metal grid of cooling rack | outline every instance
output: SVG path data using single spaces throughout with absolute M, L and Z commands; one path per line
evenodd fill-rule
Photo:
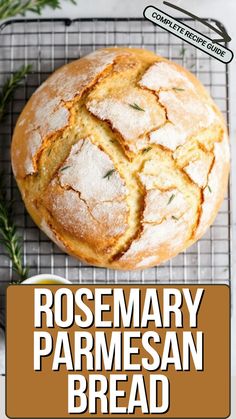
M 9 108 L 6 121 L 0 126 L 0 165 L 6 170 L 9 198 L 17 202 L 15 219 L 24 240 L 24 259 L 30 266 L 30 274 L 45 273 L 53 273 L 64 276 L 77 282 L 156 282 L 169 283 L 180 282 L 207 283 L 211 282 L 229 283 L 231 275 L 231 266 L 230 193 L 225 199 L 216 221 L 203 238 L 186 251 L 165 264 L 144 271 L 128 272 L 116 271 L 88 266 L 64 254 L 35 226 L 25 210 L 11 172 L 9 153 L 12 130 L 19 114 L 28 99 L 39 85 L 43 82 L 54 69 L 93 50 L 106 46 L 120 46 L 125 45 L 150 49 L 187 67 L 202 81 L 213 97 L 228 121 L 228 71 L 225 65 L 192 47 L 165 31 L 143 19 L 79 19 L 72 21 L 60 20 L 28 20 L 12 21 L 2 25 L 0 32 L 0 85 L 4 79 L 23 64 L 32 64 L 33 72 L 16 92 Z M 11 265 L 2 248 L 0 248 L 0 285 L 2 289 L 13 277 Z M 200 31 L 212 36 L 211 31 L 199 23 L 183 19 Z

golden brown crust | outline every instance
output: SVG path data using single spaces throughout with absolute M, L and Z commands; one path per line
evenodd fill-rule
M 13 170 L 27 208 L 33 219 L 52 240 L 66 252 L 91 264 L 120 269 L 141 269 L 161 263 L 174 256 L 200 238 L 213 221 L 222 202 L 228 181 L 229 163 L 228 137 L 223 117 L 203 86 L 194 76 L 182 67 L 148 51 L 125 48 L 110 48 L 93 53 L 82 59 L 73 62 L 57 70 L 34 94 L 25 107 L 16 125 L 12 143 L 12 162 Z

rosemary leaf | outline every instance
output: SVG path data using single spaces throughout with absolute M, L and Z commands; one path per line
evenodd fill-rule
M 176 221 L 180 220 L 178 219 L 180 218 L 175 217 L 177 216 L 172 215 L 172 219 Z
M 113 169 L 109 171 L 103 176 L 103 178 L 107 178 L 109 180 L 112 175 L 115 171 L 115 169 Z
M 0 121 L 4 118 L 6 111 L 6 107 L 7 105 L 10 101 L 13 95 L 14 91 L 18 86 L 26 75 L 30 72 L 32 67 L 31 65 L 27 65 L 22 67 L 16 72 L 11 75 L 7 80 L 4 85 L 1 92 L 0 93 Z
M 167 204 L 168 205 L 172 202 L 175 197 L 175 196 L 176 195 L 172 194 L 169 199 L 169 200 Z
M 151 150 L 152 150 L 152 147 L 148 147 L 142 150 L 142 154 L 146 153 Z
M 211 189 L 210 185 L 207 185 L 207 187 L 210 193 L 212 193 L 212 189 Z
M 173 87 L 173 90 L 176 91 L 183 91 L 186 89 L 181 88 Z
M 61 168 L 60 171 L 61 172 L 65 171 L 66 170 L 72 166 L 65 166 Z
M 144 112 L 146 111 L 137 104 L 138 103 L 132 103 L 134 104 L 129 104 L 130 107 L 138 111 L 140 111 Z
M 15 16 L 19 14 L 24 16 L 27 11 L 32 12 L 40 15 L 42 11 L 46 6 L 52 9 L 60 9 L 60 0 L 0 0 L 0 19 L 6 19 L 10 17 Z M 71 3 L 76 4 L 76 0 L 69 0 Z
M 0 243 L 2 244 L 11 260 L 13 269 L 19 276 L 21 281 L 27 277 L 29 268 L 23 264 L 22 249 L 22 242 L 17 232 L 17 229 L 12 219 L 13 213 L 13 201 L 7 201 L 6 194 L 6 190 L 4 182 L 4 175 L 2 172 L 0 175 Z

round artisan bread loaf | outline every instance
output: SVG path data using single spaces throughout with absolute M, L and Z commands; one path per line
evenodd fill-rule
M 222 115 L 200 82 L 188 71 L 176 64 L 145 50 L 122 48 L 109 48 L 92 53 L 59 69 L 34 93 L 18 119 L 12 142 L 12 164 L 14 173 L 28 211 L 38 226 L 59 246 L 66 252 L 91 264 L 120 269 L 138 269 L 159 264 L 174 256 L 200 238 L 213 221 L 222 202 L 226 190 L 229 168 L 229 151 L 227 131 Z

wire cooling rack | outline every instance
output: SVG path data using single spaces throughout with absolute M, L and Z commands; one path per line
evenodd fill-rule
M 88 266 L 64 254 L 37 228 L 25 211 L 15 182 L 12 175 L 10 161 L 10 145 L 12 132 L 18 116 L 27 100 L 35 90 L 48 76 L 55 69 L 96 49 L 106 46 L 129 46 L 146 48 L 154 51 L 185 66 L 199 78 L 210 92 L 228 121 L 228 71 L 226 66 L 147 21 L 143 19 L 78 19 L 74 21 L 60 20 L 23 20 L 6 22 L 0 29 L 0 80 L 1 86 L 6 78 L 23 64 L 32 64 L 33 72 L 16 92 L 9 108 L 6 121 L 1 125 L 0 138 L 0 164 L 5 170 L 7 174 L 8 196 L 16 201 L 16 222 L 23 237 L 24 260 L 30 267 L 30 274 L 45 273 L 56 273 L 77 282 L 157 282 L 168 283 L 181 282 L 204 283 L 229 283 L 231 275 L 230 193 L 225 199 L 216 221 L 203 238 L 186 251 L 165 264 L 144 271 L 126 272 L 110 270 Z M 11 265 L 2 247 L 0 253 L 0 282 L 2 293 L 5 286 L 14 276 Z M 183 19 L 196 29 L 211 37 L 211 30 L 189 19 Z

